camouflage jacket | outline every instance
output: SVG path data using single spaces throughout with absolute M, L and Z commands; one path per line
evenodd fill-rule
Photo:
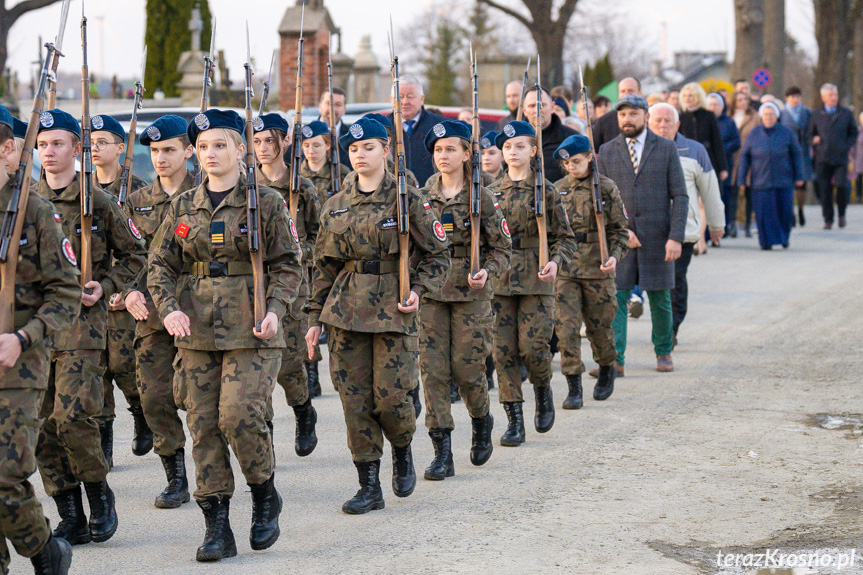
M 320 224 L 321 205 L 314 184 L 308 179 L 301 176 L 300 181 L 300 190 L 297 207 L 297 220 L 296 225 L 302 254 L 303 280 L 299 288 L 298 297 L 303 299 L 309 295 L 309 287 L 311 280 L 311 271 L 313 264 L 314 248 L 318 233 Z M 259 185 L 266 186 L 278 191 L 283 197 L 285 203 L 289 203 L 290 187 L 290 168 L 283 178 L 277 181 L 268 180 L 259 167 L 257 171 Z
M 333 195 L 331 187 L 331 163 L 328 159 L 319 172 L 313 172 L 309 164 L 307 159 L 304 159 L 301 165 L 301 176 L 312 182 L 317 191 L 319 201 L 324 202 Z M 340 190 L 343 189 L 344 178 L 350 173 L 350 169 L 343 164 L 339 164 L 340 182 Z
M 124 208 L 127 214 L 133 221 L 144 240 L 148 249 L 151 248 L 154 238 L 165 217 L 172 200 L 185 190 L 191 189 L 194 185 L 194 176 L 187 171 L 184 180 L 176 193 L 170 196 L 164 192 L 158 177 L 153 183 L 128 195 Z M 142 322 L 137 322 L 136 331 L 139 337 L 164 329 L 147 286 L 148 266 L 144 266 L 137 276 L 133 286 L 123 294 L 124 298 L 132 290 L 137 290 L 144 294 L 147 308 L 149 313 L 148 319 Z
M 424 185 L 422 189 L 428 189 L 439 182 L 441 176 L 440 172 L 436 171 L 428 178 Z M 492 185 L 495 181 L 493 177 L 485 172 L 482 172 L 482 183 L 483 187 L 488 187 Z
M 615 276 L 600 271 L 601 262 L 597 223 L 593 203 L 592 178 L 577 179 L 569 175 L 555 183 L 578 243 L 576 251 L 568 265 L 562 267 L 558 277 L 588 279 L 602 279 Z M 609 248 L 609 257 L 615 257 L 619 263 L 628 250 L 627 217 L 621 196 L 614 182 L 603 175 L 599 175 L 601 193 L 603 200 L 603 211 L 607 241 Z
M 498 203 L 488 189 L 482 188 L 480 218 L 481 229 L 480 240 L 480 264 L 488 273 L 488 278 L 484 287 L 478 291 L 469 287 L 471 237 L 470 218 L 470 183 L 466 182 L 461 192 L 448 200 L 441 193 L 439 177 L 434 184 L 421 190 L 427 197 L 443 225 L 451 244 L 450 248 L 451 264 L 447 282 L 441 291 L 426 293 L 425 298 L 438 301 L 455 302 L 491 300 L 493 296 L 492 280 L 499 277 L 502 272 L 508 269 L 511 245 L 506 221 Z
M 493 288 L 496 295 L 555 295 L 554 282 L 545 283 L 538 278 L 539 269 L 538 226 L 535 215 L 534 176 L 532 171 L 525 180 L 513 183 L 508 173 L 490 189 L 502 208 L 511 234 L 513 246 L 510 261 L 510 269 L 502 274 L 498 281 L 494 282 Z M 568 221 L 566 212 L 554 184 L 545 181 L 545 212 L 550 261 L 556 262 L 559 269 L 568 263 L 576 249 L 576 242 Z
M 31 349 L 35 353 L 43 353 L 46 338 L 62 330 L 68 329 L 79 312 L 81 305 L 80 275 L 69 240 L 65 237 L 60 225 L 55 219 L 53 206 L 36 192 L 35 187 L 29 196 L 20 241 L 15 279 L 14 324 L 16 330 L 24 330 L 31 343 L 31 348 L 20 356 L 18 364 L 23 366 Z M 31 382 L 21 378 L 17 369 L 4 369 L 0 374 L 0 389 L 31 387 L 44 390 L 48 378 L 34 378 Z M 11 181 L 0 189 L 0 218 L 5 217 L 12 190 Z
M 306 305 L 310 327 L 324 323 L 348 330 L 373 333 L 394 332 L 410 335 L 419 335 L 417 313 L 403 314 L 397 308 L 399 297 L 399 274 L 395 272 L 381 274 L 359 273 L 345 269 L 346 262 L 353 260 L 381 260 L 397 267 L 399 256 L 396 180 L 387 171 L 379 188 L 367 195 L 358 191 L 355 178 L 349 178 L 344 190 L 327 201 L 323 208 L 320 233 L 315 248 L 316 257 L 311 296 Z M 426 292 L 439 292 L 445 283 L 449 266 L 448 240 L 441 224 L 427 200 L 416 188 L 408 187 L 411 255 L 410 287 L 421 299 Z
M 207 179 L 198 187 L 180 193 L 171 201 L 163 222 L 151 244 L 147 285 L 162 321 L 173 311 L 181 310 L 190 318 L 191 336 L 175 338 L 175 345 L 182 348 L 213 351 L 220 350 L 286 347 L 280 320 L 277 336 L 265 341 L 254 337 L 254 288 L 250 265 L 245 187 L 245 177 L 241 176 L 233 191 L 214 210 L 206 189 Z M 293 234 L 296 228 L 290 218 L 281 194 L 265 186 L 259 186 L 261 248 L 265 266 L 266 312 L 273 312 L 281 319 L 296 296 L 301 280 L 299 242 Z M 198 265 L 211 270 L 211 261 L 226 266 L 228 275 L 202 275 L 194 269 Z
M 146 262 L 146 250 L 142 239 L 130 220 L 119 207 L 114 197 L 94 185 L 92 196 L 93 220 L 91 230 L 91 254 L 93 279 L 101 284 L 104 293 L 97 303 L 90 307 L 82 305 L 77 319 L 70 330 L 56 333 L 53 338 L 52 347 L 55 351 L 93 349 L 105 349 L 108 315 L 108 301 L 114 293 L 121 293 L 130 285 L 141 268 Z M 70 239 L 76 259 L 80 263 L 81 209 L 79 174 L 59 195 L 49 187 L 45 179 L 40 181 L 38 193 L 52 202 L 65 234 Z

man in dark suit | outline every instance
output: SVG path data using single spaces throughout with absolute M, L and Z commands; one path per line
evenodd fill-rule
M 849 191 L 847 177 L 847 167 L 849 151 L 856 141 L 858 130 L 851 110 L 839 105 L 839 96 L 837 87 L 832 84 L 824 84 L 820 90 L 823 106 L 813 110 L 808 129 L 807 140 L 813 146 L 815 153 L 816 184 L 819 190 L 825 229 L 831 230 L 834 218 L 833 197 L 833 187 L 836 186 L 836 201 L 839 219 L 838 226 L 843 229 L 846 224 L 845 212 L 849 197 Z
M 518 108 L 521 102 L 522 89 L 523 87 L 521 82 L 515 80 L 508 83 L 505 88 L 505 101 L 509 114 L 498 122 L 496 129 L 499 133 L 506 124 L 517 119 L 517 114 Z
M 348 132 L 351 125 L 341 122 L 346 110 L 346 94 L 344 90 L 335 86 L 333 89 L 333 109 L 336 125 L 336 131 L 339 139 Z M 318 119 L 328 124 L 330 123 L 330 105 L 329 90 L 325 90 L 321 95 L 318 109 L 320 114 Z M 348 155 L 343 153 L 340 156 L 341 163 L 352 169 Z M 336 141 L 333 145 L 339 145 Z
M 429 131 L 438 123 L 448 118 L 427 111 L 424 107 L 425 98 L 422 85 L 416 77 L 403 74 L 400 78 L 400 90 L 405 148 L 406 167 L 413 172 L 421 187 L 434 172 L 433 156 L 425 147 L 424 140 Z M 394 126 L 392 113 L 386 116 Z M 395 153 L 395 145 L 392 152 Z
M 563 124 L 559 116 L 553 112 L 553 104 L 549 93 L 542 89 L 542 105 L 540 113 L 540 120 L 542 128 L 542 137 L 545 178 L 552 182 L 556 182 L 567 175 L 561 168 L 559 162 L 553 158 L 554 153 L 563 141 L 571 135 L 577 134 L 575 130 Z M 523 120 L 528 122 L 535 127 L 536 121 L 536 90 L 532 89 L 527 92 L 524 101 L 524 115 Z
M 596 122 L 594 129 L 594 145 L 597 152 L 603 144 L 612 140 L 620 134 L 620 129 L 618 123 L 618 115 L 616 109 L 612 109 L 600 117 Z M 628 77 L 618 81 L 618 98 L 621 99 L 630 94 L 634 94 L 641 95 L 641 84 L 636 78 Z
M 670 291 L 675 285 L 675 261 L 681 256 L 689 207 L 689 200 L 680 159 L 674 142 L 657 136 L 646 128 L 648 117 L 646 100 L 640 95 L 630 94 L 619 100 L 615 107 L 622 133 L 599 150 L 598 169 L 618 185 L 629 219 L 629 254 L 618 264 L 616 279 L 618 309 L 613 325 L 618 356 L 618 376 L 624 367 L 628 316 L 627 303 L 636 284 L 649 295 L 652 325 L 652 338 L 657 358 L 657 370 L 661 372 L 674 371 L 670 353 L 674 342 Z

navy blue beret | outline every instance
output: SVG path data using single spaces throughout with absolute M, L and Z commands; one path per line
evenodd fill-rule
M 114 134 L 120 137 L 125 143 L 127 135 L 126 132 L 117 120 L 110 116 L 106 115 L 99 115 L 90 117 L 90 125 L 91 131 L 106 131 Z
M 429 152 L 433 151 L 435 143 L 440 139 L 444 138 L 455 137 L 465 140 L 469 142 L 471 137 L 471 131 L 467 124 L 459 121 L 445 120 L 434 125 L 432 129 L 427 134 L 424 140 L 424 145 Z
M 342 148 L 347 151 L 350 145 L 358 141 L 373 139 L 380 139 L 386 141 L 388 140 L 388 135 L 385 127 L 378 121 L 365 116 L 350 126 L 348 132 L 339 139 L 339 143 Z
M 535 137 L 536 133 L 533 127 L 528 122 L 522 121 L 512 121 L 504 126 L 503 130 L 499 133 L 495 139 L 495 143 L 498 148 L 502 149 L 504 143 L 509 139 L 521 136 Z
M 14 121 L 13 117 L 7 108 L 3 106 L 0 106 L 0 123 L 7 125 L 9 128 L 14 130 Z
M 500 132 L 491 130 L 481 137 L 480 144 L 481 149 L 487 149 L 492 147 L 496 147 L 495 141 Z
M 163 141 L 187 135 L 187 122 L 179 116 L 169 114 L 161 117 L 148 126 L 140 138 L 141 145 L 149 146 L 153 142 Z
M 288 122 L 284 117 L 277 113 L 273 112 L 272 113 L 264 114 L 255 118 L 253 121 L 253 128 L 256 134 L 257 133 L 267 130 L 278 130 L 287 134 L 290 129 Z
M 232 130 L 242 134 L 244 130 L 244 122 L 237 112 L 230 110 L 209 109 L 205 112 L 196 115 L 189 124 L 187 130 L 187 134 L 191 143 L 195 145 L 198 136 L 201 132 L 218 128 Z
M 392 125 L 388 117 L 384 115 L 377 113 L 369 113 L 362 117 L 375 120 L 382 124 L 387 130 L 392 130 Z
M 330 134 L 329 126 L 324 122 L 319 120 L 315 120 L 306 125 L 302 129 L 302 136 L 306 139 L 318 136 Z
M 17 118 L 13 117 L 12 119 L 13 125 L 12 125 L 14 137 L 24 139 L 26 135 L 26 132 L 28 127 L 28 123 L 21 120 Z
M 567 137 L 560 145 L 553 154 L 553 158 L 559 160 L 565 160 L 575 155 L 590 151 L 591 149 L 589 138 L 580 134 L 575 134 Z
M 61 130 L 68 131 L 74 134 L 79 138 L 81 137 L 81 129 L 78 121 L 70 114 L 57 108 L 43 112 L 40 116 L 40 121 L 38 133 L 46 131 Z

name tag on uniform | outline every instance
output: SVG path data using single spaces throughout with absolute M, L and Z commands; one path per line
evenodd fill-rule
M 30 243 L 29 242 L 28 238 L 24 237 L 22 237 L 19 241 L 19 246 L 24 247 L 22 246 L 26 246 Z
M 502 194 L 502 192 L 493 192 L 493 195 L 496 197 L 500 197 Z
M 134 208 L 136 212 L 149 212 L 153 210 L 155 208 L 152 206 L 139 206 L 141 207 L 136 207 Z
M 339 214 L 349 212 L 348 208 L 340 208 L 342 209 L 332 210 L 329 212 L 330 216 L 334 216 Z
M 76 227 L 76 234 L 79 235 L 81 234 L 81 229 L 80 225 Z M 94 224 L 94 225 L 91 226 L 91 231 L 98 231 L 98 226 Z
M 215 221 L 210 223 L 210 239 L 212 245 L 217 246 L 224 245 L 225 241 L 225 221 Z
M 248 234 L 248 230 L 247 223 L 241 223 L 239 227 L 239 230 L 242 235 L 246 235 Z
M 568 195 L 569 193 L 569 191 L 567 190 L 561 190 L 563 191 L 559 191 L 559 195 L 562 196 Z
M 447 235 L 452 235 L 454 232 L 454 217 L 452 213 L 443 213 L 441 216 L 441 221 L 443 225 L 445 231 Z
M 464 220 L 464 227 L 466 228 L 470 228 L 470 218 L 468 218 Z
M 398 226 L 398 224 L 395 218 L 388 218 L 378 222 L 377 227 L 380 229 L 390 229 Z

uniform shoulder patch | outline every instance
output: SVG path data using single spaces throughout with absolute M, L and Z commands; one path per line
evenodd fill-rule
M 505 218 L 503 218 L 502 217 L 500 226 L 502 232 L 507 238 L 511 238 L 510 231 L 509 232 L 508 224 Z
M 289 219 L 289 228 L 291 232 L 292 236 L 295 241 L 295 242 L 299 243 L 299 240 L 297 228 L 294 220 L 293 219 Z
M 423 208 L 426 210 L 430 210 L 431 208 L 430 203 L 428 202 L 423 202 Z
M 131 218 L 128 218 L 127 222 L 130 230 L 135 238 L 141 240 L 142 236 L 140 232 L 136 226 Z
M 190 230 L 190 228 L 187 224 L 183 223 L 179 223 L 175 228 L 174 233 L 179 236 L 185 238 L 187 237 Z
M 445 242 L 447 238 L 445 229 L 443 225 L 439 220 L 435 220 L 432 227 L 435 235 L 438 240 L 442 242 Z
M 60 214 L 55 212 L 53 215 L 56 222 L 60 223 L 63 219 L 61 215 Z
M 61 246 L 64 257 L 73 265 L 77 266 L 77 261 L 74 250 L 71 243 L 69 239 L 64 237 L 63 241 Z

